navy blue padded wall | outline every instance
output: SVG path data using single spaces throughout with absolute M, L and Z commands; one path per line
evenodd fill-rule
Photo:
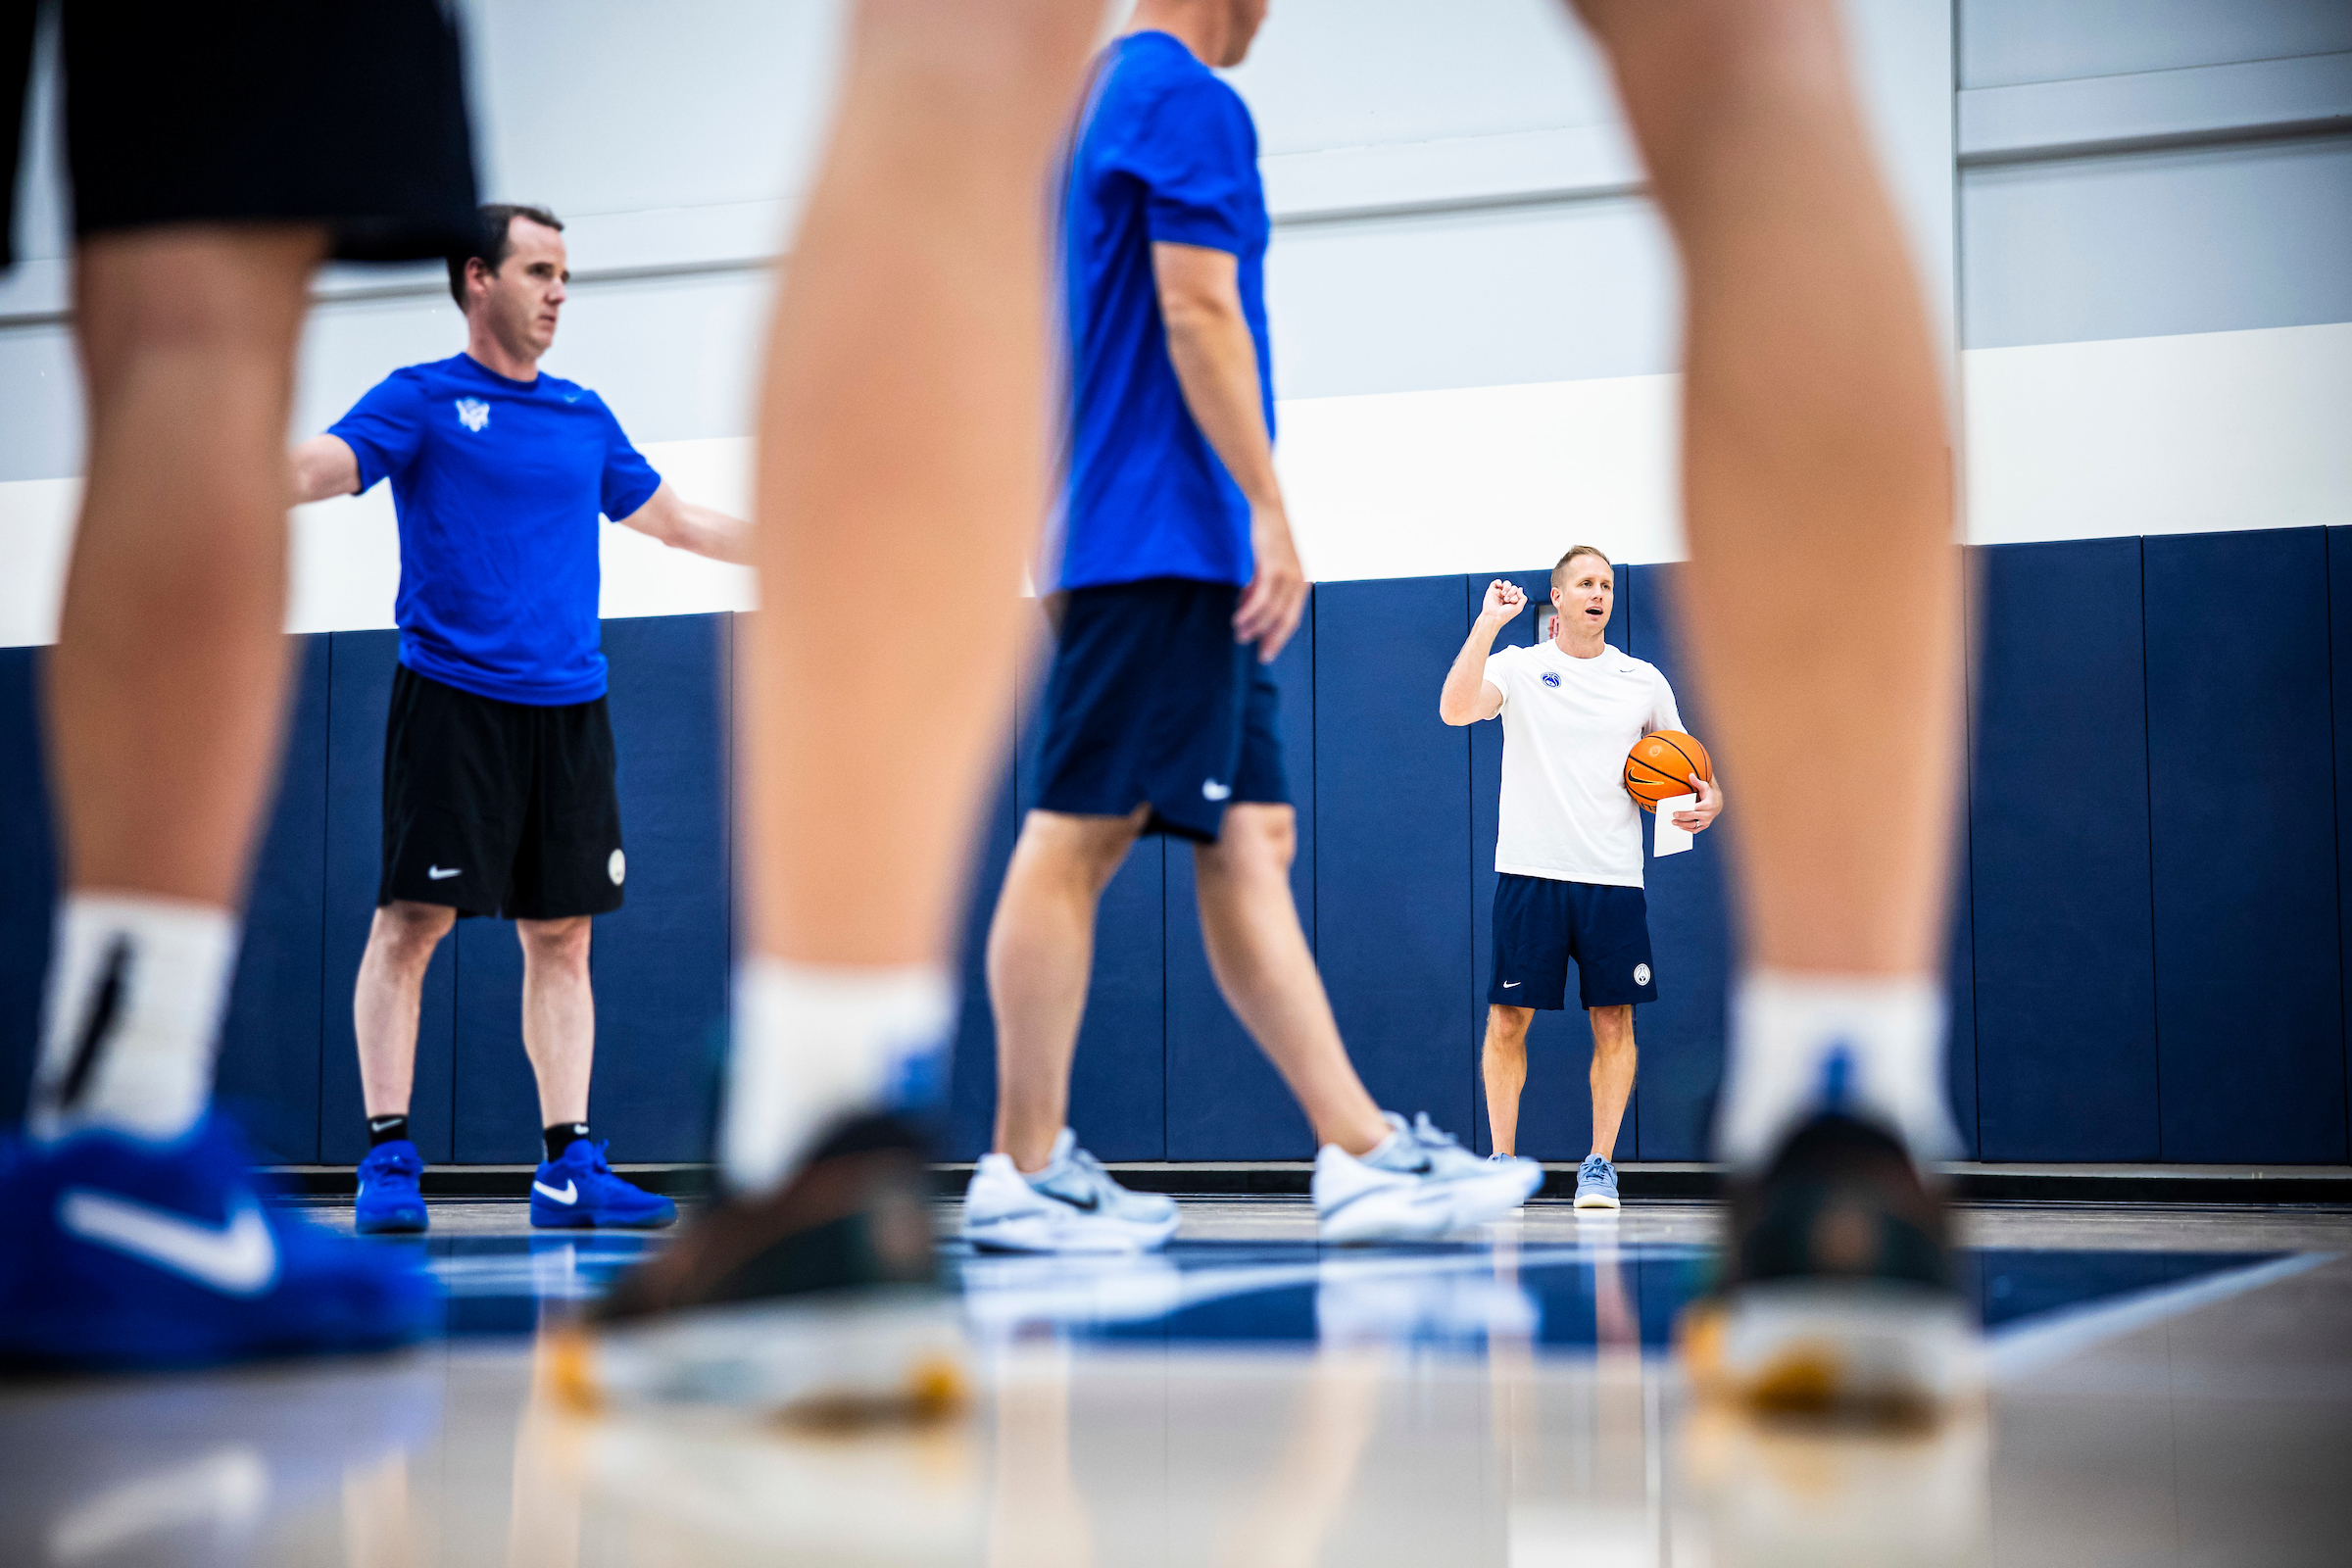
M 2143 544 L 2145 603 L 2161 608 L 2146 623 L 2150 793 L 2162 1158 L 2180 1161 L 2342 1161 L 2348 1156 L 2334 813 L 2325 808 L 2333 786 L 2327 534 L 2312 528 L 2149 538 Z
M 589 1116 L 596 1136 L 612 1141 L 611 1157 L 623 1161 L 678 1161 L 708 1158 L 715 1070 L 724 1042 L 731 954 L 726 722 L 728 616 L 705 614 L 616 619 L 604 622 L 625 858 L 624 906 L 595 921 L 591 953 L 597 1033 Z M 541 1158 L 541 1110 L 519 1025 L 523 964 L 516 927 L 508 921 L 477 917 L 458 923 L 455 1056 L 456 1160 L 468 1163 L 529 1163 Z
M 326 633 L 290 639 L 294 673 L 280 773 L 253 865 L 237 967 L 222 1027 L 216 1092 L 264 1156 L 277 1161 L 312 1162 L 318 1159 L 320 1056 L 323 994 L 322 956 L 331 655 Z
M 381 797 L 384 730 L 397 656 L 397 633 L 389 630 L 336 632 L 329 635 L 330 660 L 323 907 L 322 1043 L 320 1055 L 319 1158 L 330 1163 L 356 1162 L 367 1151 L 366 1111 L 360 1084 L 352 1010 L 353 990 L 373 913 L 381 867 Z M 425 978 L 410 1112 L 413 1137 L 428 1162 L 454 1158 L 453 1077 L 457 944 L 445 941 L 433 957 Z
M 731 965 L 730 614 L 702 614 L 607 620 L 604 625 L 626 858 L 625 906 L 596 922 L 592 960 L 599 1032 L 591 1112 L 597 1135 L 611 1138 L 612 1157 L 630 1160 L 695 1160 L 709 1157 L 716 1074 L 726 1041 Z
M 57 873 L 39 716 L 40 649 L 27 647 L 0 648 L 0 1129 L 16 1125 L 23 1117 L 31 1069 L 37 1053 L 39 1011 L 51 939 Z
M 1194 849 L 1173 840 L 1165 847 L 1166 1013 L 1167 1020 L 1166 1145 L 1168 1159 L 1311 1158 L 1315 1149 L 1312 1131 L 1282 1080 L 1233 1014 L 1215 985 L 1201 941 Z M 1314 843 L 1314 608 L 1311 596 L 1303 621 L 1275 662 L 1273 672 L 1281 687 L 1285 766 L 1297 814 L 1298 844 L 1290 881 L 1309 948 L 1315 936 Z
M 943 1158 L 973 1161 L 991 1148 L 996 1092 L 995 1034 L 986 980 L 985 952 L 988 927 L 1011 854 L 1017 823 L 1013 756 L 1014 720 L 1007 713 L 1003 763 L 975 840 L 959 943 L 960 1010 L 952 1065 Z
M 1470 880 L 1469 736 L 1438 718 L 1437 692 L 1464 635 L 1462 577 L 1446 576 L 1325 583 L 1317 589 L 1314 649 L 1317 949 L 1339 1023 L 1359 1072 L 1380 1104 L 1408 1115 L 1422 1109 L 1457 1137 L 1470 1134 L 1475 1050 L 1466 1002 L 1473 960 Z
M 1103 1159 L 1158 1159 L 1165 1156 L 1165 1103 L 1164 840 L 1153 836 L 1137 843 L 1104 891 L 1098 911 L 1092 973 L 1071 1077 L 1069 1122 L 1086 1148 Z M 1032 808 L 1039 785 L 1037 751 L 1042 733 L 1035 721 L 1049 664 L 1041 656 L 1019 695 L 1017 712 L 1023 735 L 1015 766 L 1018 810 Z
M 1740 830 L 1737 774 L 1716 755 L 1718 778 L 1726 788 L 1726 812 L 1717 826 L 1695 837 L 1690 851 L 1658 860 L 1651 852 L 1654 818 L 1642 816 L 1644 878 L 1660 1000 L 1637 1009 L 1637 1041 L 1642 1053 L 1638 1156 L 1644 1160 L 1690 1160 L 1707 1157 L 1715 1101 L 1723 1069 L 1733 945 L 1727 874 L 1732 837 Z M 1621 572 L 1632 579 L 1631 653 L 1660 669 L 1674 691 L 1686 731 L 1708 743 L 1711 732 L 1702 696 L 1675 626 L 1677 566 L 1647 564 Z
M 1950 865 L 1952 885 L 1945 956 L 1945 972 L 1949 1012 L 1946 1046 L 1946 1089 L 1958 1143 L 1956 1157 L 1980 1158 L 1979 1105 L 1971 817 L 1973 795 L 1973 765 L 1964 765 L 1955 816 Z M 1963 726 L 1963 757 L 1973 759 L 1975 719 L 1966 654 L 1973 605 L 1970 583 L 1977 552 L 1962 550 L 1963 662 L 1959 677 Z
M 1989 1160 L 2148 1160 L 2160 1156 L 2154 914 L 2150 865 L 2148 671 L 2144 659 L 2139 538 L 1991 546 L 1975 554 L 1973 654 L 1974 757 L 1969 837 L 1977 1000 L 1977 1089 L 1982 1156 Z M 2213 600 L 2245 592 L 2245 583 L 2214 586 Z
M 2329 638 L 2336 822 L 2339 945 L 2347 990 L 2352 988 L 2352 526 L 2327 529 L 2329 596 Z M 2352 997 L 2346 997 L 2346 1061 L 2348 1120 L 2352 1120 Z
M 1592 1130 L 1589 1071 L 1592 1047 L 1589 1019 L 1575 1002 L 1577 977 L 1571 970 L 1566 1010 L 1538 1012 L 1528 1034 L 1528 1077 L 1522 1091 L 1514 1148 L 1519 1154 L 1545 1159 L 1580 1159 L 1590 1150 Z M 1468 726 L 1471 764 L 1470 906 L 1473 922 L 1472 963 L 1467 993 L 1473 1040 L 1483 1046 L 1494 962 L 1492 917 L 1497 875 L 1494 867 L 1503 736 L 1500 718 Z M 1533 645 L 1539 613 L 1549 602 L 1549 571 L 1541 569 L 1465 576 L 1462 635 L 1476 619 L 1490 584 L 1500 575 L 1528 594 L 1528 608 L 1501 629 L 1493 648 Z M 1491 1152 L 1493 1137 L 1479 1054 L 1473 1054 L 1471 1086 L 1477 1152 Z M 1616 647 L 1626 648 L 1632 602 L 1630 573 L 1618 568 L 1616 605 L 1605 638 Z M 1618 1153 L 1630 1159 L 1636 1147 L 1640 1095 L 1638 1089 L 1619 1131 Z M 1431 703 L 1446 672 L 1441 668 L 1431 680 Z

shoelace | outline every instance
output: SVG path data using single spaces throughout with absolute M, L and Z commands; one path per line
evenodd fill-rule
M 1611 1167 L 1605 1157 L 1597 1155 L 1588 1155 L 1580 1167 L 1580 1177 L 1592 1175 L 1603 1176 L 1611 1174 Z
M 379 1174 L 415 1177 L 421 1174 L 422 1163 L 419 1157 L 400 1152 L 372 1162 L 374 1168 Z
M 1438 1128 L 1424 1111 L 1417 1113 L 1415 1121 L 1410 1129 L 1411 1136 L 1415 1142 L 1429 1148 L 1459 1148 L 1458 1140 Z

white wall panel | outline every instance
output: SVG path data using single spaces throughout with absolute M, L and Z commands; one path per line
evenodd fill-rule
M 1960 0 L 1960 85 L 1972 88 L 2168 70 L 2352 49 L 2352 7 L 2341 0 Z

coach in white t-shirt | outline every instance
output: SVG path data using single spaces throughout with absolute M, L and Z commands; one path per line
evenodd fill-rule
M 1643 734 L 1683 727 L 1673 692 L 1660 670 L 1604 641 L 1614 600 L 1613 566 L 1597 549 L 1579 545 L 1554 565 L 1550 596 L 1559 615 L 1551 641 L 1490 653 L 1495 636 L 1525 607 L 1526 595 L 1497 579 L 1444 684 L 1439 710 L 1450 726 L 1502 716 L 1504 732 L 1494 916 L 1494 964 L 1482 1064 L 1495 1152 L 1514 1152 L 1518 1104 L 1526 1074 L 1526 1036 L 1536 1010 L 1564 1009 L 1567 965 L 1574 960 L 1594 1042 L 1591 1078 L 1594 1137 L 1579 1174 L 1577 1206 L 1616 1208 L 1618 1184 L 1610 1156 L 1636 1076 L 1633 1005 L 1657 1000 L 1642 883 L 1642 814 L 1621 781 L 1626 757 Z M 1721 811 L 1722 796 L 1711 780 L 1693 780 L 1698 806 L 1673 819 L 1687 831 L 1704 830 Z

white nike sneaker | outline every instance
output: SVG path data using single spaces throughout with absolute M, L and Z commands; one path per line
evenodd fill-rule
M 1311 1189 L 1324 1242 L 1336 1244 L 1432 1239 L 1450 1231 L 1495 1220 L 1522 1204 L 1541 1185 L 1544 1174 L 1539 1162 L 1521 1158 L 1483 1159 L 1461 1149 L 1453 1138 L 1437 1129 L 1422 1112 L 1410 1126 L 1395 1113 L 1383 1112 L 1394 1131 L 1389 1139 L 1360 1159 L 1328 1143 L 1318 1152 Z
M 1049 1164 L 1034 1177 L 1024 1177 L 1005 1153 L 989 1153 L 978 1162 L 966 1193 L 961 1229 L 964 1239 L 982 1250 L 1029 1252 L 1124 1252 L 1155 1249 L 1165 1244 L 1180 1224 L 1176 1202 L 1166 1196 L 1132 1192 L 1117 1185 L 1095 1157 L 1075 1145 L 1074 1133 L 1065 1127 L 1056 1138 Z

